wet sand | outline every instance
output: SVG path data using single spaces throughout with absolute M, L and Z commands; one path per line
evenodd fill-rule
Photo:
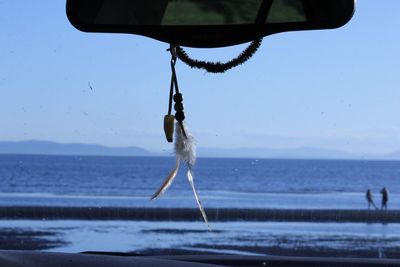
M 200 243 L 182 248 L 154 248 L 130 252 L 135 255 L 204 255 L 208 254 L 245 255 L 262 255 L 285 256 L 318 257 L 332 257 L 355 258 L 377 258 L 400 259 L 400 250 L 397 248 L 373 249 L 358 249 L 352 250 L 321 247 L 311 247 L 309 246 L 293 248 L 288 248 L 284 246 L 248 246 L 226 245 L 213 245 Z M 20 229 L 16 230 L 12 228 L 2 228 L 0 231 L 0 249 L 15 250 L 37 250 L 35 251 L 46 250 L 68 245 L 62 241 L 55 229 L 47 231 L 26 231 Z
M 198 209 L 192 208 L 138 208 L 84 207 L 57 207 L 35 206 L 18 206 L 16 207 L 0 207 L 0 219 L 28 219 L 32 220 L 51 219 L 94 220 L 124 220 L 147 221 L 200 221 L 201 217 Z M 386 211 L 372 210 L 339 210 L 307 209 L 254 209 L 208 208 L 206 212 L 211 222 L 245 221 L 265 221 L 288 222 L 355 222 L 378 223 L 400 223 L 400 210 L 390 210 Z
M 46 231 L 16 230 L 12 228 L 2 228 L 0 231 L 0 249 L 15 250 L 44 250 L 62 246 L 67 245 L 62 241 L 53 238 L 57 236 L 56 232 Z
M 136 255 L 203 255 L 208 254 L 261 255 L 288 256 L 315 257 L 333 257 L 356 258 L 385 258 L 400 259 L 400 251 L 396 248 L 385 248 L 385 250 L 365 250 L 367 249 L 351 250 L 314 247 L 316 248 L 305 247 L 303 248 L 290 249 L 280 246 L 249 246 L 221 245 L 197 244 L 192 247 L 188 246 L 184 248 L 154 248 L 130 252 Z M 50 231 L 26 231 L 4 228 L 0 230 L 0 249 L 15 250 L 46 250 L 67 245 L 61 239 L 57 239 L 57 233 Z

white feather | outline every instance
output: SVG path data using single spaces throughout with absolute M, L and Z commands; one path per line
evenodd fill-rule
M 194 166 L 196 162 L 196 147 L 194 139 L 185 126 L 183 125 L 186 136 L 186 137 L 183 135 L 182 128 L 181 124 L 177 122 L 175 128 L 175 151 L 176 155 L 180 157 L 190 168 L 194 167 Z
M 197 192 L 195 188 L 193 175 L 191 170 L 192 169 L 188 168 L 187 175 L 189 182 L 191 186 L 197 203 L 203 218 L 209 229 L 210 229 L 210 225 L 209 225 L 207 216 L 202 205 Z
M 210 228 L 206 214 L 200 200 L 197 192 L 195 188 L 194 179 L 192 171 L 196 161 L 196 147 L 195 142 L 193 136 L 189 132 L 187 128 L 182 124 L 177 123 L 176 127 L 175 136 L 176 140 L 175 145 L 175 151 L 176 155 L 182 159 L 186 163 L 188 168 L 187 173 L 187 177 L 191 186 L 197 203 L 203 218 L 208 227 Z M 184 131 L 186 135 L 185 137 L 181 128 L 184 127 Z
M 161 186 L 153 195 L 151 198 L 151 200 L 152 200 L 159 197 L 160 196 L 170 187 L 174 180 L 178 172 L 180 164 L 180 160 L 179 157 L 176 157 L 176 163 L 174 169 L 172 169 L 170 173 Z
M 174 180 L 177 174 L 180 164 L 179 165 L 181 159 L 187 166 L 187 177 L 191 186 L 197 203 L 203 218 L 209 229 L 210 228 L 206 214 L 202 205 L 195 187 L 193 174 L 192 169 L 196 162 L 196 147 L 194 139 L 187 129 L 184 125 L 177 122 L 175 129 L 175 149 L 176 163 L 175 167 L 171 172 L 162 185 L 151 198 L 154 199 L 158 197 L 164 193 L 170 186 Z

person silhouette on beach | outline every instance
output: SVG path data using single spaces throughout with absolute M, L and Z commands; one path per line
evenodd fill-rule
M 377 207 L 374 202 L 373 199 L 372 191 L 369 188 L 366 193 L 366 198 L 368 202 L 368 210 L 370 210 L 371 206 L 372 205 L 376 210 L 377 208 Z
M 389 193 L 386 187 L 383 187 L 381 191 L 380 192 L 382 195 L 382 201 L 381 210 L 387 210 L 387 206 L 389 195 Z

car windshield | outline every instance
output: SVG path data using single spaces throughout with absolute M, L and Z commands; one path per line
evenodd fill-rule
M 186 166 L 182 165 L 173 184 L 160 198 L 149 200 L 175 165 L 174 145 L 165 140 L 162 122 L 167 111 L 171 75 L 169 45 L 146 37 L 124 34 L 84 33 L 75 29 L 67 20 L 64 0 L 25 1 L 21 0 L 1 0 L 0 9 L 0 249 L 30 250 L 67 252 L 108 251 L 144 254 L 214 254 L 400 258 L 400 147 L 399 34 L 400 22 L 398 18 L 399 1 L 359 1 L 353 19 L 342 28 L 333 30 L 292 32 L 268 36 L 251 61 L 224 74 L 211 74 L 189 68 L 178 60 L 176 69 L 185 105 L 186 125 L 195 138 L 198 158 L 193 170 L 196 187 L 209 221 L 209 227 L 204 223 L 186 176 Z M 192 57 L 225 61 L 240 53 L 247 45 L 213 49 L 188 49 Z M 297 9 L 289 14 L 294 21 L 302 21 L 301 12 Z M 278 12 L 271 22 L 283 20 Z M 172 14 L 166 23 L 175 23 Z M 176 12 L 173 5 L 168 12 Z

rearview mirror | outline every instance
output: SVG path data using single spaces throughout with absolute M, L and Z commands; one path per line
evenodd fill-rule
M 355 0 L 67 0 L 67 14 L 70 21 L 77 29 L 88 32 L 123 33 L 137 34 L 150 37 L 171 44 L 194 47 L 220 47 L 243 43 L 279 32 L 337 28 L 347 23 L 352 17 L 355 7 Z

